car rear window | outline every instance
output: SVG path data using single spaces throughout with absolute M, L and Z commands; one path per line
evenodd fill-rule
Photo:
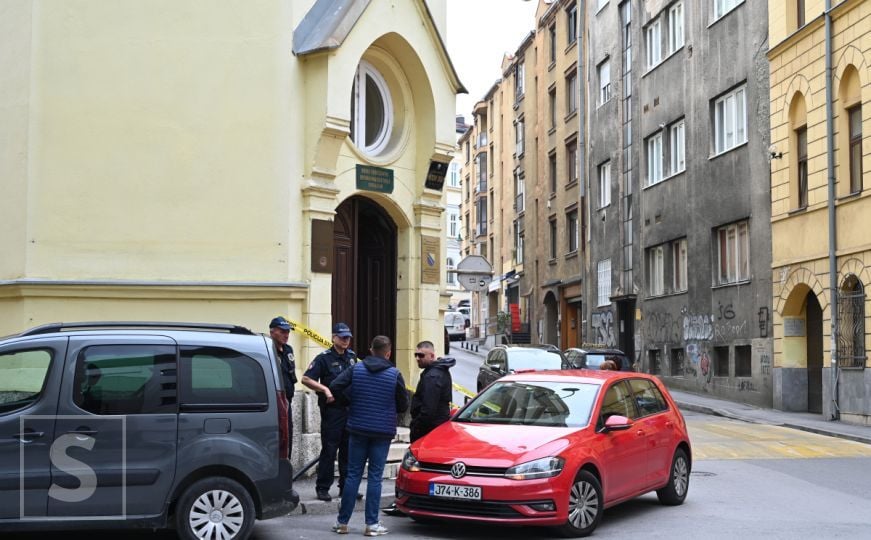
M 51 350 L 24 350 L 0 355 L 0 413 L 3 413 L 24 408 L 39 399 L 52 357 Z
M 537 349 L 520 349 L 508 351 L 508 369 L 515 371 L 527 369 L 542 370 L 557 370 L 562 369 L 562 358 L 558 353 Z
M 267 389 L 263 370 L 256 360 L 241 353 L 230 349 L 214 347 L 182 347 L 180 357 L 180 398 L 182 410 L 189 411 L 194 409 L 219 410 L 264 410 L 268 405 Z

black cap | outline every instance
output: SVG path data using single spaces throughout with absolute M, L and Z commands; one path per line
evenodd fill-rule
M 292 328 L 288 320 L 281 316 L 273 318 L 269 324 L 269 328 L 280 328 L 284 330 L 291 330 Z

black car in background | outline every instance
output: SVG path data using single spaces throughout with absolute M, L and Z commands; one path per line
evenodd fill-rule
M 554 370 L 567 369 L 569 365 L 563 353 L 557 348 L 551 345 L 512 346 L 499 345 L 490 350 L 484 362 L 479 369 L 477 380 L 477 391 L 480 391 L 494 381 L 505 375 L 523 370 Z
M 632 361 L 621 351 L 616 349 L 604 348 L 570 348 L 563 351 L 571 369 L 600 369 L 601 364 L 609 359 L 617 365 L 619 371 L 632 371 Z

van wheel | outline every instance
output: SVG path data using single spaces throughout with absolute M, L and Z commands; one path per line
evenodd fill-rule
M 180 499 L 176 511 L 176 527 L 179 538 L 183 540 L 203 540 L 220 539 L 244 540 L 249 537 L 255 521 L 255 513 L 253 501 L 247 490 L 237 482 L 228 478 L 213 477 L 199 480 L 186 489 Z

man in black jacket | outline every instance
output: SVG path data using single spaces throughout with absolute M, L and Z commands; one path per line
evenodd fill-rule
M 449 419 L 452 393 L 452 378 L 449 370 L 456 364 L 455 358 L 445 357 L 436 359 L 433 342 L 423 341 L 417 345 L 415 356 L 419 367 L 424 370 L 421 375 L 411 403 L 411 409 L 410 440 L 413 442 L 422 437 Z

